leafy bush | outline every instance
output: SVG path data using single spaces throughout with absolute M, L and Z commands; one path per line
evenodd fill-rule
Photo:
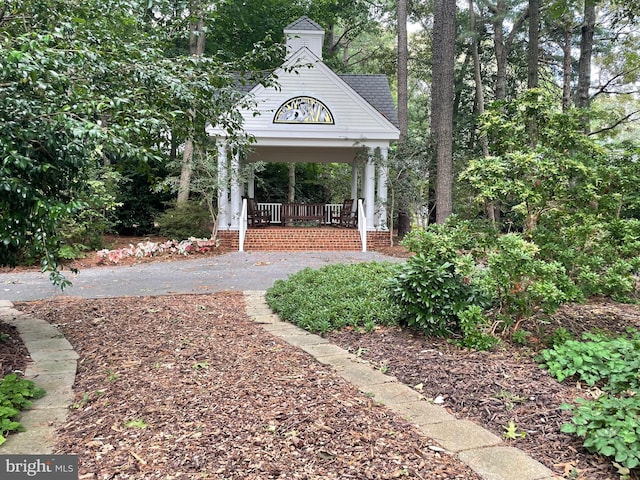
M 91 178 L 87 181 L 85 189 L 77 195 L 78 208 L 64 217 L 59 228 L 62 243 L 61 254 L 63 258 L 72 259 L 81 256 L 84 251 L 91 249 L 95 250 L 102 247 L 104 234 L 112 231 L 115 224 L 115 212 L 122 204 L 116 201 L 117 190 L 122 180 L 119 173 L 105 169 L 95 169 L 90 172 Z
M 16 421 L 20 410 L 27 408 L 31 405 L 31 399 L 35 399 L 43 397 L 45 392 L 42 388 L 36 387 L 32 381 L 20 378 L 15 374 L 8 374 L 0 382 L 0 446 L 6 441 L 5 434 L 15 431 L 22 431 L 24 430 L 20 423 Z
M 210 237 L 213 229 L 211 218 L 207 207 L 199 203 L 193 202 L 188 202 L 187 204 L 174 207 L 167 210 L 156 219 L 160 235 L 172 238 L 179 238 L 181 239 L 193 237 Z
M 615 338 L 608 337 L 601 333 L 597 334 L 586 333 L 583 337 L 583 341 L 569 340 L 551 349 L 543 350 L 540 355 L 544 366 L 553 377 L 560 381 L 570 377 L 576 377 L 590 386 L 600 385 L 602 389 L 616 394 L 630 389 L 640 391 L 640 337 L 638 332 L 632 331 L 630 336 L 623 336 Z
M 500 237 L 497 242 L 496 250 L 489 254 L 487 261 L 487 273 L 484 279 L 486 289 L 493 291 L 500 313 L 508 315 L 517 319 L 530 316 L 540 310 L 546 313 L 552 313 L 563 303 L 581 298 L 580 294 L 571 280 L 566 274 L 562 265 L 556 262 L 543 261 L 537 258 L 538 247 L 534 244 L 525 240 L 519 234 L 508 234 Z
M 622 219 L 604 220 L 592 214 L 576 215 L 570 216 L 564 215 L 546 223 L 535 231 L 533 239 L 540 249 L 540 258 L 560 262 L 585 297 L 597 295 L 606 295 L 618 300 L 626 300 L 635 293 L 634 275 L 640 267 L 640 221 L 633 219 Z
M 617 397 L 605 394 L 593 401 L 587 401 L 583 399 L 577 399 L 578 406 L 563 404 L 563 408 L 570 411 L 573 415 L 571 422 L 563 425 L 561 431 L 584 438 L 584 447 L 591 452 L 610 457 L 621 466 L 630 469 L 640 467 L 640 415 L 640 396 L 636 395 Z
M 402 241 L 402 245 L 412 252 L 417 253 L 426 253 L 436 255 L 455 256 L 458 252 L 471 254 L 474 259 L 484 258 L 488 252 L 494 247 L 499 232 L 486 222 L 465 220 L 461 220 L 457 216 L 451 215 L 444 224 L 432 224 L 427 229 L 411 231 Z
M 267 292 L 266 297 L 268 304 L 284 319 L 312 332 L 325 332 L 351 326 L 372 329 L 378 324 L 394 324 L 397 318 L 398 308 L 393 303 L 385 286 L 387 279 L 393 275 L 397 266 L 390 263 L 371 262 L 351 265 L 331 265 L 315 270 L 308 268 L 290 276 L 288 280 L 277 280 Z
M 542 366 L 547 368 L 550 374 L 560 381 L 573 376 L 591 386 L 597 385 L 607 392 L 595 400 L 589 401 L 578 398 L 575 405 L 563 404 L 562 408 L 570 411 L 573 415 L 571 422 L 563 425 L 561 430 L 584 438 L 584 446 L 591 452 L 610 457 L 624 468 L 631 469 L 640 467 L 640 404 L 640 353 L 640 333 L 631 329 L 629 335 L 612 338 L 601 333 L 584 335 L 584 341 L 569 340 L 548 350 L 541 351 L 541 359 L 545 362 Z
M 470 256 L 457 257 L 453 254 L 442 249 L 435 254 L 426 254 L 422 252 L 408 259 L 390 283 L 393 299 L 400 305 L 402 322 L 408 326 L 417 328 L 429 335 L 445 336 L 460 332 L 460 314 L 471 305 L 479 304 L 485 307 L 488 302 L 482 291 L 472 283 L 473 261 Z

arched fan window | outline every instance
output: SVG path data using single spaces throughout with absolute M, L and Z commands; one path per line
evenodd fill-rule
M 333 115 L 326 105 L 317 99 L 312 97 L 304 96 L 299 96 L 290 99 L 281 105 L 274 116 L 273 123 L 278 123 L 293 124 L 298 123 L 315 124 L 334 125 L 334 120 Z

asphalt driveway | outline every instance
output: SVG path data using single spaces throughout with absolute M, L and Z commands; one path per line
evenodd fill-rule
M 307 267 L 316 268 L 335 263 L 354 263 L 370 261 L 383 261 L 400 262 L 405 260 L 372 252 L 327 252 L 237 252 L 216 256 L 166 262 L 157 262 L 126 266 L 101 267 L 81 270 L 77 275 L 67 274 L 73 285 L 62 292 L 50 282 L 48 275 L 37 272 L 22 272 L 0 273 L 0 300 L 19 301 L 39 300 L 59 296 L 76 296 L 86 298 L 159 295 L 181 293 L 208 293 L 229 290 L 266 290 L 278 279 L 286 279 L 289 275 Z

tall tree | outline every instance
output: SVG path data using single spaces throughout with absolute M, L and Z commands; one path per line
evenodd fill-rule
M 436 161 L 436 223 L 442 223 L 453 213 L 453 113 L 455 58 L 456 20 L 456 0 L 435 0 L 433 35 L 433 49 L 432 70 L 433 74 L 432 91 L 431 133 L 434 144 Z
M 526 9 L 517 16 L 513 22 L 510 32 L 505 36 L 504 24 L 508 16 L 508 10 L 506 0 L 497 0 L 496 5 L 490 4 L 488 6 L 493 15 L 492 22 L 494 33 L 494 49 L 496 61 L 496 70 L 495 91 L 494 96 L 496 100 L 506 100 L 507 74 L 507 62 L 509 54 L 517 35 L 527 18 L 528 14 L 528 9 Z
M 192 56 L 199 57 L 204 54 L 206 41 L 204 14 L 203 9 L 202 0 L 192 0 L 190 6 L 192 18 L 189 35 L 189 51 Z M 199 153 L 200 148 L 193 139 L 193 130 L 186 140 L 183 152 L 181 173 L 178 187 L 177 202 L 178 205 L 183 205 L 187 203 L 189 199 L 191 178 L 193 167 L 193 155 Z M 188 118 L 192 126 L 191 129 L 195 130 L 196 122 L 196 115 L 193 107 L 188 109 Z
M 539 54 L 539 36 L 540 14 L 540 0 L 529 0 L 529 27 L 528 58 L 528 72 L 527 89 L 537 89 L 539 85 L 539 66 L 538 62 Z M 535 148 L 537 144 L 538 131 L 537 118 L 533 115 L 528 126 L 529 139 L 531 147 Z
M 580 50 L 580 55 L 578 67 L 578 78 L 577 93 L 575 103 L 576 108 L 588 108 L 590 104 L 591 69 L 596 16 L 596 9 L 595 0 L 584 0 L 584 13 L 583 22 L 581 27 Z
M 397 29 L 398 33 L 397 42 L 397 71 L 398 105 L 398 117 L 400 133 L 398 150 L 399 156 L 403 157 L 407 154 L 408 130 L 409 123 L 408 108 L 408 41 L 407 22 L 408 18 L 407 9 L 407 0 L 398 0 L 397 7 Z M 399 203 L 398 208 L 398 236 L 401 240 L 410 231 L 411 225 L 408 202 L 406 196 L 400 195 L 398 198 Z M 407 173 L 405 169 L 400 169 L 400 175 L 399 182 L 403 183 L 406 179 Z

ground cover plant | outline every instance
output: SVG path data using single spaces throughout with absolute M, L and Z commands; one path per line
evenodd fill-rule
M 596 387 L 600 390 L 594 399 L 576 398 L 577 405 L 565 404 L 561 406 L 573 414 L 571 421 L 562 426 L 562 431 L 574 434 L 584 439 L 584 446 L 590 451 L 613 459 L 619 470 L 624 474 L 629 474 L 631 470 L 640 466 L 640 378 L 638 374 L 640 370 L 640 334 L 635 330 L 631 329 L 628 334 L 613 337 L 609 335 L 588 333 L 583 335 L 583 341 L 569 340 L 550 349 L 542 351 L 540 357 L 550 374 L 560 381 L 571 377 L 591 387 Z
M 19 419 L 20 411 L 29 407 L 33 399 L 41 398 L 45 395 L 45 391 L 41 388 L 36 386 L 33 381 L 22 378 L 17 373 L 11 373 L 4 376 L 0 381 L 0 445 L 6 442 L 6 435 L 12 432 L 20 431 L 24 431 L 24 427 L 20 424 Z
M 397 271 L 397 265 L 390 263 L 371 262 L 351 265 L 330 265 L 317 270 L 305 269 L 291 276 L 286 280 L 278 280 L 266 294 L 267 301 L 273 310 L 279 313 L 282 318 L 312 332 L 325 332 L 346 327 L 357 327 L 370 331 L 378 325 L 396 323 L 399 312 L 392 300 L 384 282 Z

